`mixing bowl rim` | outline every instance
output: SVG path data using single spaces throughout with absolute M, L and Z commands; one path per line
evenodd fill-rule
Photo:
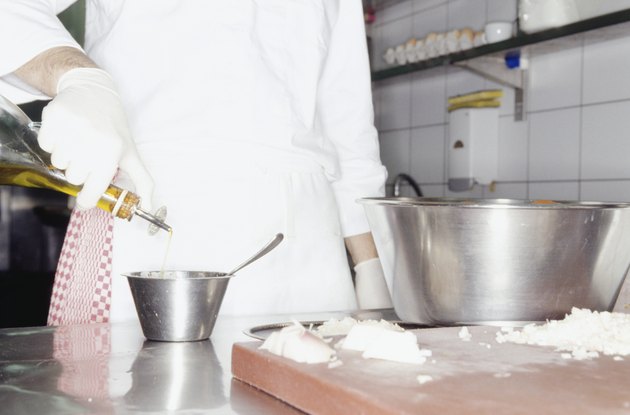
M 359 203 L 367 205 L 377 205 L 407 207 L 422 207 L 420 206 L 432 207 L 436 206 L 471 209 L 497 208 L 512 209 L 586 209 L 590 210 L 595 209 L 617 209 L 630 208 L 630 203 L 620 202 L 578 201 L 558 200 L 497 198 L 493 199 L 456 198 L 446 197 L 370 197 L 358 199 Z

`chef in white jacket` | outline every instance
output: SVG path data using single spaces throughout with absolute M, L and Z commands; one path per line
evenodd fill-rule
M 361 0 L 240 0 L 218 1 L 87 0 L 86 33 L 84 50 L 74 41 L 55 16 L 73 1 L 53 0 L 0 0 L 0 93 L 15 102 L 52 98 L 43 113 L 40 146 L 51 153 L 54 165 L 65 170 L 69 181 L 84 186 L 76 201 L 79 209 L 91 209 L 113 178 L 142 197 L 142 206 L 168 206 L 168 223 L 175 229 L 167 252 L 167 235 L 148 236 L 144 220 L 114 221 L 111 308 L 107 317 L 113 322 L 136 317 L 124 272 L 165 269 L 227 271 L 242 261 L 280 231 L 286 236 L 277 250 L 243 270 L 231 280 L 220 312 L 231 314 L 283 313 L 355 309 L 392 306 L 363 209 L 357 198 L 383 195 L 386 171 L 380 161 L 372 104 Z M 351 277 L 343 241 L 356 265 L 356 294 Z

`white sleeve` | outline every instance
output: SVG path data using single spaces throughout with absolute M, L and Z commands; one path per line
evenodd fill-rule
M 363 206 L 355 201 L 361 197 L 384 196 L 387 173 L 380 160 L 378 134 L 373 122 L 374 116 L 371 89 L 371 82 L 362 6 L 361 0 L 338 0 L 338 17 L 332 31 L 328 53 L 320 83 L 318 106 L 318 111 L 324 133 L 335 145 L 341 173 L 339 179 L 332 183 L 340 213 L 340 220 L 344 237 L 368 232 L 369 228 Z
M 55 15 L 60 12 L 71 4 L 71 0 L 0 0 L 0 36 L 3 40 L 0 44 L 0 93 L 13 102 L 18 103 L 47 98 L 44 94 L 26 85 L 14 76 L 11 75 L 15 70 L 42 52 L 53 47 L 66 46 L 75 47 L 80 49 L 80 45 L 74 40 Z

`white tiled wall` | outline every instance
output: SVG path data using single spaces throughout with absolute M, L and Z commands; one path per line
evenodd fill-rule
M 504 87 L 463 69 L 442 67 L 373 83 L 376 123 L 380 133 L 382 159 L 389 172 L 389 193 L 395 176 L 400 173 L 408 173 L 417 180 L 426 196 L 504 197 L 511 198 L 548 198 L 576 200 L 630 201 L 630 35 L 617 39 L 578 42 L 557 52 L 530 56 L 527 113 L 525 121 L 514 121 L 514 94 L 512 88 Z M 449 96 L 498 87 L 504 90 L 500 112 L 499 133 L 500 139 L 498 180 L 494 189 L 477 186 L 470 192 L 454 193 L 447 190 L 448 156 L 446 146 L 448 134 L 446 103 Z M 500 20 L 514 21 L 517 17 L 517 0 L 407 0 L 377 11 L 376 21 L 370 29 L 373 45 L 372 69 L 381 69 L 387 66 L 381 57 L 388 47 L 400 44 L 412 37 L 420 38 L 429 33 L 465 27 L 481 30 L 486 22 Z M 630 0 L 615 0 L 615 8 L 630 7 Z M 403 194 L 411 194 L 411 189 L 403 187 Z

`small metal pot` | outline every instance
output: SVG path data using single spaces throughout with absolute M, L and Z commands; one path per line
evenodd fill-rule
M 195 341 L 207 339 L 211 334 L 226 290 L 231 276 L 225 273 L 188 271 L 144 271 L 125 274 L 128 280 L 144 336 L 150 340 L 167 341 Z
M 616 203 L 459 199 L 446 198 L 367 198 L 359 201 L 364 205 L 392 294 L 395 311 L 402 320 L 422 324 L 516 324 L 562 318 L 574 307 L 603 311 L 612 310 L 630 265 L 630 204 Z

